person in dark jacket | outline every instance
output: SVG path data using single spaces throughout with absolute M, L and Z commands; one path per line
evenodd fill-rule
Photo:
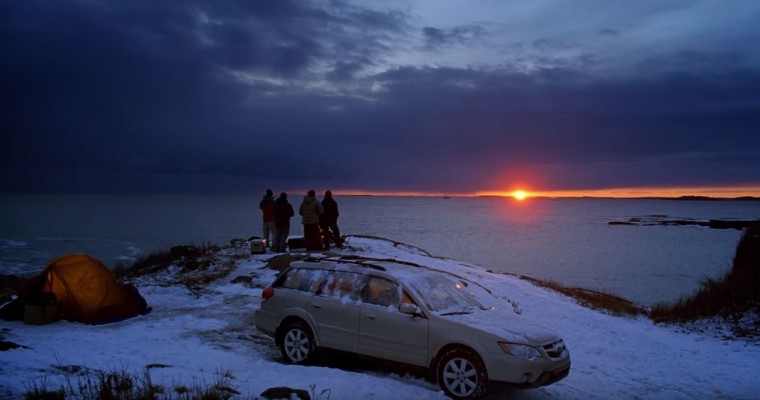
M 321 203 L 324 210 L 324 212 L 320 217 L 320 224 L 323 236 L 324 246 L 325 250 L 330 248 L 330 241 L 334 242 L 337 247 L 342 247 L 342 242 L 340 232 L 337 222 L 339 216 L 338 205 L 332 196 L 331 190 L 325 192 L 324 198 Z
M 304 226 L 304 235 L 305 245 L 307 250 L 322 250 L 321 235 L 319 224 L 320 215 L 323 214 L 323 208 L 319 201 L 316 199 L 314 190 L 310 190 L 304 198 L 302 203 L 299 209 L 299 213 L 302 217 L 302 223 Z
M 274 201 L 273 192 L 271 189 L 267 189 L 265 195 L 260 203 L 260 209 L 262 210 L 263 222 L 263 237 L 267 246 L 271 247 L 270 234 L 273 234 L 275 229 Z
M 286 193 L 282 192 L 276 201 L 274 206 L 275 224 L 275 230 L 272 248 L 274 252 L 285 252 L 290 228 L 290 218 L 294 216 L 294 210 L 291 204 L 288 202 Z

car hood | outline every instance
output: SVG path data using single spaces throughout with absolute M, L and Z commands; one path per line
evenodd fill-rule
M 508 342 L 535 345 L 540 345 L 552 342 L 560 339 L 560 336 L 555 332 L 531 320 L 518 316 L 509 315 L 497 310 L 490 309 L 486 310 L 476 310 L 468 314 L 463 314 L 439 316 L 442 319 L 461 324 L 466 326 L 493 334 Z

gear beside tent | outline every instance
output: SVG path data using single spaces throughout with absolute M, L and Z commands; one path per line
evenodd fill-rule
M 87 255 L 75 254 L 62 256 L 52 260 L 42 273 L 23 282 L 17 292 L 19 297 L 26 305 L 26 313 L 30 314 L 30 306 L 48 307 L 53 305 L 59 309 L 61 317 L 70 321 L 96 324 L 117 321 L 149 311 L 145 300 L 134 286 L 121 285 L 100 261 Z

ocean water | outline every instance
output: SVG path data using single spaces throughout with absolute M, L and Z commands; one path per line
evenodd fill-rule
M 451 258 L 495 270 L 557 281 L 567 285 L 609 291 L 645 305 L 674 300 L 695 291 L 704 278 L 720 276 L 729 269 L 742 231 L 712 229 L 695 226 L 620 226 L 607 223 L 637 217 L 696 219 L 760 219 L 760 202 L 596 199 L 530 199 L 523 201 L 501 198 L 367 197 L 336 196 L 341 212 L 339 223 L 343 234 L 359 234 L 383 237 L 417 246 L 435 255 Z M 148 195 L 35 195 L 1 194 L 0 202 L 0 273 L 24 275 L 40 271 L 52 257 L 68 253 L 86 253 L 102 260 L 109 268 L 118 263 L 129 263 L 144 254 L 182 244 L 227 244 L 232 239 L 261 235 L 260 196 Z M 300 218 L 294 217 L 290 235 L 301 235 Z M 303 197 L 291 195 L 290 202 L 297 208 Z

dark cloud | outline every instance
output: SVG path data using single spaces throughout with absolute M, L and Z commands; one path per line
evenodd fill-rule
M 723 168 L 723 182 L 737 183 L 751 181 L 759 166 L 750 160 L 760 155 L 760 138 L 753 134 L 760 125 L 756 97 L 751 91 L 760 89 L 760 76 L 756 74 L 733 80 L 708 77 L 663 75 L 635 81 L 584 81 L 573 72 L 544 75 L 509 74 L 446 70 L 396 70 L 386 75 L 394 97 L 391 102 L 411 114 L 403 118 L 415 126 L 415 130 L 435 133 L 427 137 L 423 134 L 399 133 L 396 138 L 407 149 L 426 147 L 436 169 L 450 168 L 446 176 L 481 174 L 489 169 L 504 170 L 526 166 L 565 164 L 577 168 L 578 164 L 620 161 L 621 170 L 629 163 L 663 159 L 680 154 L 692 154 L 691 161 L 680 162 L 695 176 L 700 176 L 716 166 L 708 159 L 719 154 L 731 158 L 746 169 L 737 168 L 729 174 Z M 615 170 L 595 171 L 588 167 L 582 179 L 589 184 L 609 184 L 607 176 L 615 176 Z M 627 182 L 644 186 L 653 176 L 643 174 L 635 179 L 635 172 Z M 718 100 L 730 94 L 735 105 L 730 106 Z M 662 170 L 657 176 L 667 179 L 674 171 Z M 565 186 L 561 178 L 549 183 L 558 186 Z
M 615 37 L 621 35 L 621 31 L 619 29 L 609 28 L 603 28 L 598 32 L 602 35 Z
M 684 50 L 639 62 L 637 73 L 600 75 L 593 69 L 606 55 L 589 52 L 535 61 L 532 70 L 504 64 L 488 68 L 437 67 L 392 61 L 405 49 L 420 48 L 408 39 L 418 32 L 407 15 L 394 10 L 374 11 L 343 2 L 248 1 L 196 2 L 53 2 L 49 1 L 0 2 L 0 127 L 2 131 L 0 191 L 247 191 L 267 186 L 298 189 L 327 185 L 335 189 L 459 192 L 498 189 L 522 179 L 550 189 L 696 184 L 738 184 L 756 181 L 760 173 L 760 73 L 741 52 Z M 474 24 L 451 29 L 424 27 L 424 46 L 435 49 L 478 42 L 487 32 Z M 576 47 L 554 39 L 537 39 L 526 44 L 545 52 L 570 50 Z
M 434 48 L 452 45 L 467 45 L 476 41 L 487 34 L 487 29 L 481 26 L 475 25 L 470 25 L 466 26 L 458 26 L 451 29 L 444 29 L 433 27 L 424 27 L 422 30 L 428 48 Z

